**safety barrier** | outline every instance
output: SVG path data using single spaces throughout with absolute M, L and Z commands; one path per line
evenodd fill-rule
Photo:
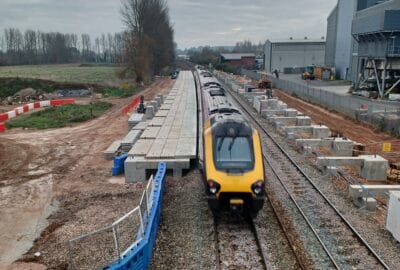
M 112 169 L 112 176 L 116 176 L 124 173 L 124 163 L 128 156 L 128 154 L 127 153 L 120 156 L 114 157 L 114 165 Z
M 102 229 L 69 241 L 69 254 L 70 258 L 69 265 L 70 269 L 107 269 L 114 270 L 137 269 L 147 269 L 151 261 L 153 248 L 155 243 L 161 214 L 163 197 L 165 186 L 166 162 L 159 163 L 157 174 L 154 178 L 151 177 L 142 195 L 139 206 L 135 208 L 119 219 L 111 225 Z
M 0 114 L 0 122 L 5 122 L 22 114 L 38 108 L 54 106 L 59 106 L 69 104 L 73 104 L 75 103 L 75 99 L 61 99 L 57 100 L 50 100 L 42 101 L 26 104 L 22 106 L 18 107 L 11 111 L 9 111 L 5 113 Z M 0 128 L 0 132 L 4 132 L 5 128 Z
M 139 96 L 135 98 L 134 98 L 130 104 L 125 107 L 124 108 L 122 111 L 122 115 L 125 115 L 131 111 L 137 106 L 139 105 L 140 101 L 140 96 Z

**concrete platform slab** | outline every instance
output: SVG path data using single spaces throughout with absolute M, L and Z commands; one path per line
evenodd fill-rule
M 138 123 L 137 125 L 132 128 L 132 130 L 140 130 L 144 131 L 147 127 L 149 122 L 145 121 Z
M 160 130 L 160 127 L 147 127 L 145 131 L 142 134 L 141 139 L 153 139 L 157 138 L 157 136 Z
M 154 117 L 149 123 L 148 126 L 151 127 L 149 126 L 156 127 L 161 127 L 164 123 L 166 118 L 164 117 L 156 117 L 158 116 Z
M 130 156 L 146 156 L 150 149 L 154 141 L 154 139 L 139 139 L 134 145 L 128 154 Z
M 104 158 L 107 160 L 112 160 L 114 157 L 117 151 L 120 149 L 122 140 L 116 140 L 103 152 Z

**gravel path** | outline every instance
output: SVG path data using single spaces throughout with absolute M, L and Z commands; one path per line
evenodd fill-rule
M 152 262 L 151 269 L 215 269 L 214 231 L 213 224 L 213 217 L 204 195 L 204 188 L 201 180 L 201 176 L 199 170 L 191 170 L 185 177 L 178 179 L 167 178 L 167 188 L 164 200 L 164 206 L 155 249 Z

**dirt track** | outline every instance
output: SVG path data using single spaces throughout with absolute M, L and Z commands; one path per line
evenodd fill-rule
M 121 116 L 121 109 L 133 98 L 109 99 L 114 105 L 112 109 L 101 117 L 89 122 L 65 128 L 42 131 L 12 130 L 0 135 L 0 214 L 0 264 L 8 265 L 30 250 L 21 260 L 42 263 L 52 268 L 66 268 L 66 240 L 100 227 L 132 207 L 132 203 L 137 200 L 135 195 L 140 192 L 140 188 L 123 185 L 123 178 L 110 178 L 111 162 L 103 159 L 102 153 L 112 141 L 127 135 L 127 116 Z M 158 94 L 168 92 L 173 84 L 170 79 L 161 79 L 142 92 L 147 100 Z M 45 227 L 46 229 L 30 251 L 33 242 Z M 38 250 L 42 255 L 37 258 L 32 255 Z M 25 268 L 20 264 L 13 264 L 14 268 Z M 50 227 L 45 220 L 49 216 Z

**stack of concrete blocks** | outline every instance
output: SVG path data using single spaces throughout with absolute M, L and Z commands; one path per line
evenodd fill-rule
M 132 129 L 125 137 L 122 141 L 121 144 L 121 150 L 124 152 L 129 152 L 133 146 L 139 138 L 143 131 L 142 130 Z
M 361 155 L 357 157 L 317 157 L 317 164 L 321 169 L 326 170 L 329 168 L 335 168 L 343 166 L 357 166 L 359 170 L 359 174 L 365 179 L 369 181 L 386 181 L 387 177 L 388 161 L 382 157 L 377 155 Z
M 376 197 L 387 197 L 390 192 L 396 191 L 400 192 L 400 185 L 349 185 L 349 195 L 356 206 L 360 207 L 364 207 L 368 210 L 375 210 L 377 205 Z
M 107 160 L 112 160 L 114 158 L 116 154 L 119 150 L 121 146 L 121 140 L 116 140 L 103 152 L 104 158 Z
M 321 139 L 296 139 L 296 145 L 301 149 L 307 152 L 311 152 L 315 150 L 320 147 L 324 147 L 329 148 L 332 153 L 337 156 L 343 156 L 345 157 L 352 156 L 353 150 L 353 146 L 354 142 L 345 138 L 323 138 Z
M 193 74 L 190 72 L 182 71 L 174 86 L 166 98 L 159 96 L 155 98 L 153 106 L 161 105 L 151 118 L 147 118 L 146 124 L 141 127 L 143 131 L 139 139 L 128 153 L 128 157 L 125 163 L 125 174 L 126 182 L 137 182 L 146 180 L 146 170 L 152 170 L 157 169 L 158 162 L 163 161 L 167 163 L 167 168 L 173 170 L 174 176 L 179 177 L 182 173 L 182 169 L 190 169 L 190 160 L 196 158 L 197 128 L 197 123 L 196 119 L 197 111 L 197 105 L 196 92 Z
M 287 137 L 289 139 L 296 139 L 299 137 L 298 134 L 299 132 L 309 134 L 311 138 L 318 139 L 329 138 L 331 135 L 329 128 L 323 125 L 313 125 L 309 126 L 286 126 L 282 127 L 282 129 L 284 133 Z
M 241 89 L 243 91 L 239 91 L 239 92 L 245 99 L 249 104 L 254 104 L 255 100 L 258 99 L 262 99 L 266 97 L 265 95 L 265 91 L 246 92 L 245 91 Z
M 135 113 L 134 113 L 129 117 L 128 122 L 128 129 L 130 130 L 139 123 L 146 120 L 145 114 Z
M 391 191 L 390 194 L 389 205 L 387 219 L 386 226 L 387 230 L 391 232 L 394 238 L 399 242 L 400 242 L 400 191 Z

